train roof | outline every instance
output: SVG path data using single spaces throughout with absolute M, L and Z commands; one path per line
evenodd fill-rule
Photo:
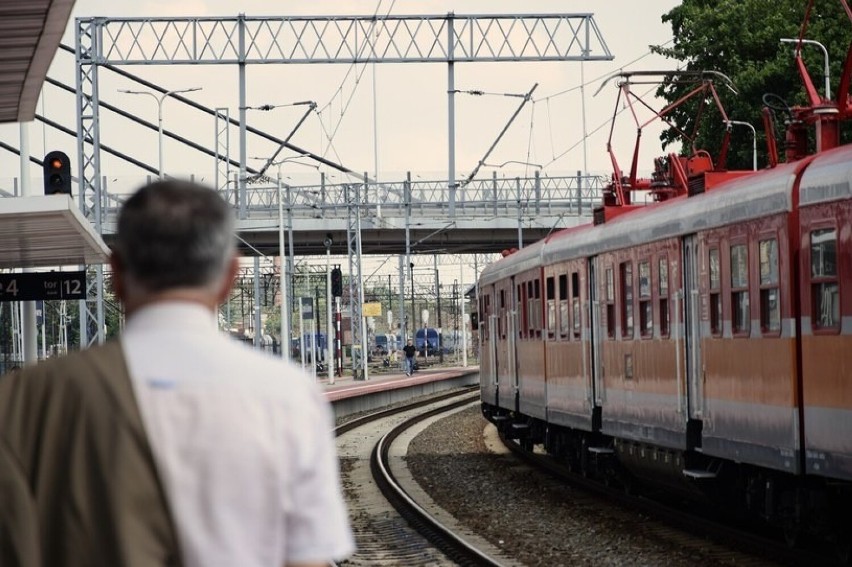
M 536 267 L 541 265 L 541 252 L 547 238 L 523 248 L 505 257 L 498 261 L 487 266 L 483 271 L 480 278 L 480 283 L 490 283 L 504 278 Z
M 773 169 L 734 179 L 715 188 L 709 192 L 691 197 L 682 197 L 651 205 L 617 217 L 601 225 L 586 225 L 562 232 L 519 251 L 487 267 L 483 272 L 480 282 L 486 284 L 540 266 L 626 248 L 712 228 L 733 224 L 777 213 L 788 212 L 792 209 L 792 189 L 798 163 L 780 164 Z
M 842 146 L 818 155 L 804 172 L 800 184 L 799 201 L 802 206 L 852 198 L 852 187 L 849 182 L 852 178 L 852 146 Z

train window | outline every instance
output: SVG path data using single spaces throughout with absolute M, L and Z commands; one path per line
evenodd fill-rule
M 498 330 L 497 330 L 499 338 L 506 340 L 506 329 L 508 326 L 508 314 L 506 311 L 505 298 L 506 290 L 500 290 L 500 309 L 501 315 L 498 319 Z M 504 315 L 506 318 L 506 322 L 504 325 L 503 319 Z
M 489 295 L 481 295 L 479 302 L 479 311 L 482 315 L 482 320 L 484 323 L 482 326 L 480 336 L 482 341 L 488 341 L 489 338 L 488 331 L 489 320 L 487 307 Z
M 711 333 L 716 336 L 722 335 L 722 318 L 721 271 L 719 251 L 717 247 L 709 249 L 709 266 L 710 310 L 710 321 Z
M 623 338 L 631 338 L 633 335 L 633 286 L 632 263 L 628 261 L 620 264 L 621 315 L 621 333 Z
M 568 338 L 569 322 L 568 297 L 568 282 L 567 274 L 563 274 L 559 276 L 559 299 L 560 321 L 560 335 L 562 339 Z
M 608 338 L 613 339 L 615 338 L 615 320 L 614 297 L 614 276 L 612 268 L 606 268 L 606 299 L 607 303 L 606 308 L 606 316 L 607 334 Z
M 811 241 L 811 284 L 812 306 L 812 326 L 817 329 L 835 329 L 840 327 L 840 308 L 838 271 L 836 249 L 836 230 L 832 228 L 812 231 L 810 235 Z
M 580 294 L 579 272 L 573 272 L 571 278 L 572 276 L 572 330 L 574 339 L 579 339 L 581 334 Z
M 781 325 L 780 306 L 778 251 L 778 244 L 776 239 L 760 240 L 759 245 L 760 279 L 760 306 L 761 328 L 762 332 L 771 334 L 780 332 Z
M 523 283 L 517 286 L 517 294 L 516 298 L 517 312 L 516 320 L 517 322 L 517 334 L 518 338 L 523 338 L 526 332 L 527 318 L 527 301 L 524 284 Z M 507 316 L 507 328 L 508 326 L 508 314 Z
M 650 264 L 647 260 L 639 263 L 639 298 L 650 297 L 651 293 L 650 268 Z
M 554 277 L 550 276 L 546 280 L 547 319 L 547 323 L 548 337 L 552 339 L 555 337 L 556 323 L 556 311 L 555 288 L 555 284 Z
M 747 248 L 745 244 L 732 246 L 730 250 L 731 256 L 731 290 L 732 322 L 733 332 L 739 334 L 749 333 L 750 325 L 749 293 L 748 286 L 748 257 Z
M 488 295 L 486 298 L 486 303 L 485 307 L 486 315 L 489 319 L 494 315 L 497 310 L 495 305 L 492 304 L 497 302 L 492 302 L 492 296 Z M 488 335 L 491 340 L 495 340 L 499 339 L 500 335 L 492 336 L 493 329 L 489 328 L 489 325 L 486 323 L 484 327 Z M 499 326 L 500 317 L 499 314 L 496 318 Z
M 533 336 L 533 332 L 535 325 L 535 302 L 534 298 L 533 285 L 532 281 L 528 281 L 525 285 L 526 289 L 526 318 L 525 337 L 529 339 Z
M 639 262 L 638 268 L 639 274 L 639 304 L 640 332 L 643 337 L 651 337 L 653 334 L 653 317 L 652 312 L 653 310 L 651 298 L 651 274 L 650 261 Z
M 543 309 L 540 290 L 540 280 L 536 279 L 534 282 L 534 315 L 533 319 L 534 323 L 534 334 L 537 338 L 541 336 L 543 319 Z
M 667 337 L 669 334 L 669 308 L 668 289 L 669 285 L 667 257 L 661 257 L 659 261 L 659 315 L 660 337 Z
M 606 273 L 606 299 L 611 302 L 614 301 L 614 285 L 613 268 L 607 268 Z

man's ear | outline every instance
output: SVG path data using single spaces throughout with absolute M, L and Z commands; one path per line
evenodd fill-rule
M 218 304 L 222 304 L 227 300 L 239 271 L 239 260 L 236 254 L 232 256 L 232 257 L 226 270 L 226 274 L 217 297 Z

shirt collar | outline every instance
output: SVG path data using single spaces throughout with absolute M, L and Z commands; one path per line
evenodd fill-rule
M 159 329 L 170 330 L 217 331 L 217 320 L 214 314 L 207 308 L 197 303 L 184 301 L 163 301 L 150 304 L 141 308 L 128 318 L 124 331 L 150 330 Z

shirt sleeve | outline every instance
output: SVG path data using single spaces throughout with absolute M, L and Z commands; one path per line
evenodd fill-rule
M 288 490 L 290 503 L 285 521 L 286 537 L 285 562 L 326 562 L 343 559 L 354 551 L 354 543 L 342 494 L 334 439 L 332 433 L 332 419 L 328 403 L 316 389 L 312 389 L 310 394 L 313 411 L 305 412 L 306 422 L 287 432 L 291 442 L 297 446 Z

